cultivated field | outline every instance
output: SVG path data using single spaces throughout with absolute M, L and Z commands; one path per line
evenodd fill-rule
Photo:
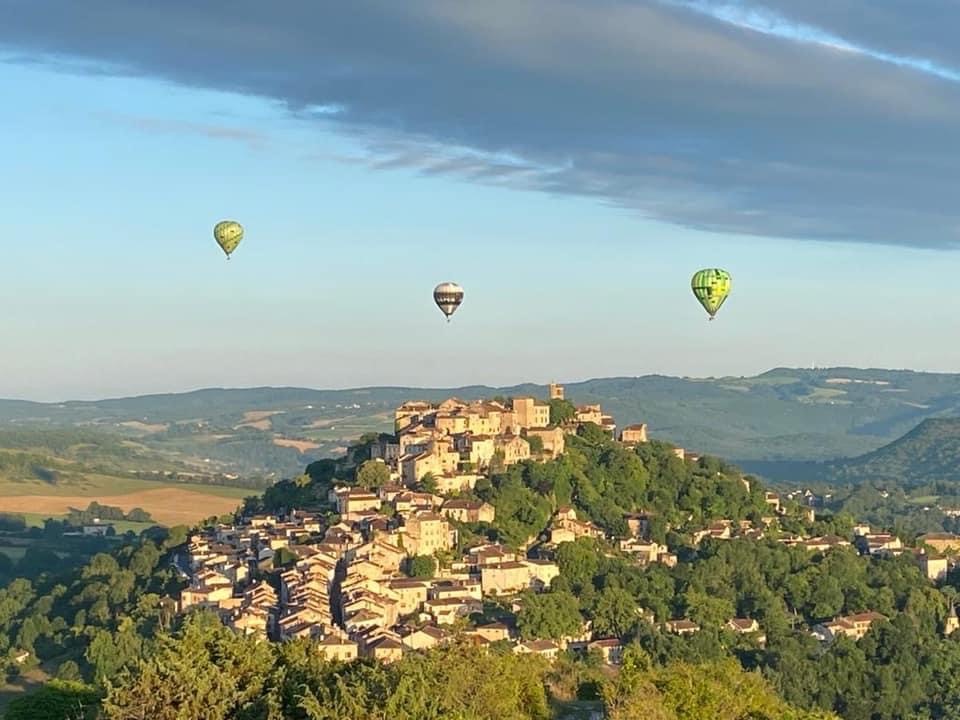
M 152 482 L 126 478 L 113 478 L 105 476 L 90 476 L 84 482 L 55 485 L 45 483 L 0 481 L 0 512 L 12 512 L 44 517 L 56 517 L 68 513 L 70 508 L 85 509 L 92 500 L 104 505 L 119 507 L 126 512 L 139 507 L 150 513 L 156 522 L 164 525 L 191 524 L 207 517 L 231 512 L 242 502 L 242 498 L 254 492 L 250 490 L 229 487 Z
M 293 448 L 302 453 L 321 447 L 317 443 L 310 441 L 298 440 L 276 437 L 272 440 L 275 446 Z

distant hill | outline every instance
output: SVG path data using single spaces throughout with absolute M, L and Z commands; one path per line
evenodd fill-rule
M 838 484 L 857 484 L 867 482 L 878 485 L 888 482 L 907 488 L 945 481 L 952 482 L 960 481 L 960 418 L 932 418 L 923 421 L 902 437 L 873 451 L 854 458 L 824 462 L 747 462 L 747 468 L 774 481 L 797 482 L 805 481 Z
M 960 418 L 927 419 L 901 438 L 870 453 L 854 459 L 829 464 L 829 477 L 839 482 L 858 482 L 867 480 L 881 482 L 889 480 L 897 481 L 906 487 L 942 481 L 960 481 Z
M 668 440 L 695 451 L 731 458 L 753 470 L 774 461 L 828 460 L 860 456 L 891 442 L 929 418 L 960 416 L 960 374 L 941 374 L 896 370 L 839 368 L 807 370 L 778 368 L 755 377 L 683 378 L 657 375 L 600 379 L 565 384 L 567 397 L 579 404 L 599 402 L 622 425 L 646 421 L 653 437 Z M 546 397 L 546 386 L 526 384 L 502 388 L 479 386 L 442 389 L 379 387 L 332 391 L 293 388 L 217 389 L 86 402 L 40 403 L 0 400 L 0 428 L 89 428 L 117 433 L 179 462 L 220 471 L 291 475 L 315 458 L 340 454 L 346 445 L 364 432 L 390 430 L 395 406 L 408 399 L 438 400 L 453 395 L 467 399 L 525 394 Z

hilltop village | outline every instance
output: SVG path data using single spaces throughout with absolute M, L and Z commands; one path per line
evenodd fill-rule
M 550 403 L 528 397 L 468 402 L 453 398 L 440 403 L 407 402 L 395 410 L 395 433 L 368 442 L 366 457 L 357 461 L 354 484 L 331 483 L 324 507 L 283 508 L 281 512 L 245 514 L 236 522 L 212 525 L 190 537 L 187 549 L 175 563 L 189 585 L 180 595 L 179 611 L 205 606 L 218 612 L 224 623 L 242 633 L 277 641 L 309 637 L 327 658 L 347 660 L 362 656 L 392 663 L 408 652 L 437 646 L 456 636 L 481 645 L 508 644 L 515 653 L 532 653 L 551 659 L 566 649 L 596 651 L 606 663 L 617 664 L 623 650 L 622 639 L 595 632 L 589 621 L 564 638 L 521 638 L 515 624 L 498 619 L 522 610 L 525 598 L 548 589 L 561 572 L 555 556 L 562 545 L 591 537 L 638 566 L 676 566 L 677 555 L 651 535 L 652 512 L 630 512 L 623 517 L 624 534 L 613 536 L 566 505 L 554 507 L 548 525 L 515 548 L 487 541 L 464 545 L 458 528 L 494 523 L 497 508 L 469 495 L 486 477 L 522 462 L 548 462 L 562 456 L 570 437 L 589 425 L 630 449 L 649 443 L 646 424 L 619 429 L 599 405 L 574 406 L 565 400 L 563 387 L 550 385 Z M 890 557 L 908 553 L 930 581 L 941 581 L 950 569 L 960 539 L 947 533 L 921 537 L 916 548 L 906 548 L 899 537 L 858 524 L 849 537 L 788 532 L 785 527 L 814 522 L 814 511 L 803 496 L 783 498 L 767 491 L 760 500 L 767 512 L 756 521 L 721 519 L 687 531 L 693 547 L 707 540 L 770 538 L 817 554 L 852 546 L 863 555 Z M 842 635 L 858 641 L 884 614 L 869 610 L 808 627 L 807 632 L 825 644 Z M 688 617 L 659 618 L 639 607 L 636 613 L 662 632 L 685 636 L 699 632 L 701 626 Z M 766 643 L 764 629 L 754 617 L 730 617 L 723 628 L 760 648 Z M 684 463 L 699 464 L 701 457 L 674 447 L 671 453 Z M 951 635 L 960 625 L 952 609 L 940 631 Z M 750 493 L 750 479 L 741 476 L 740 483 Z

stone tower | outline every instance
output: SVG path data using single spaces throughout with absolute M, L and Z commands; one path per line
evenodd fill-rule
M 564 390 L 563 386 L 555 383 L 550 383 L 549 388 L 549 396 L 551 400 L 564 400 Z
M 960 629 L 960 620 L 957 615 L 955 608 L 956 607 L 951 604 L 950 610 L 945 622 L 944 633 L 945 636 L 949 636 L 958 629 Z

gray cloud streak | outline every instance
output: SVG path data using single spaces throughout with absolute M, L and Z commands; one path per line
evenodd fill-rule
M 186 85 L 239 92 L 283 101 L 292 113 L 338 128 L 366 144 L 370 153 L 356 160 L 380 169 L 403 168 L 543 192 L 587 196 L 669 222 L 703 230 L 779 237 L 856 241 L 938 248 L 960 245 L 960 213 L 953 195 L 960 164 L 952 148 L 960 147 L 960 85 L 918 68 L 882 61 L 877 54 L 928 60 L 945 68 L 960 67 L 960 56 L 946 29 L 960 25 L 960 13 L 945 0 L 891 0 L 879 8 L 870 0 L 771 0 L 761 3 L 697 1 L 697 11 L 652 0 L 486 0 L 482 3 L 452 3 L 445 0 L 354 0 L 350 4 L 292 0 L 283 3 L 104 0 L 0 0 L 0 43 L 23 60 L 56 62 L 78 57 L 106 70 L 162 78 Z M 841 52 L 821 44 L 748 28 L 730 20 L 752 11 L 774 14 L 795 29 L 811 28 L 872 52 Z M 738 16 L 713 10 L 737 5 Z
M 256 151 L 266 147 L 268 140 L 265 134 L 251 130 L 226 126 L 191 122 L 173 121 L 153 117 L 131 116 L 103 113 L 99 114 L 103 119 L 147 133 L 154 134 L 168 134 L 197 135 L 214 139 L 239 142 Z

